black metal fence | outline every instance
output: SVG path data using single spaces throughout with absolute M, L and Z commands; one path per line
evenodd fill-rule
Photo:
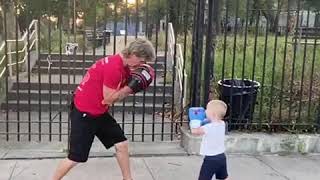
M 264 131 L 314 132 L 319 130 L 319 102 L 320 98 L 319 83 L 319 72 L 320 65 L 318 60 L 320 31 L 319 24 L 319 5 L 311 1 L 293 0 L 280 0 L 261 2 L 250 0 L 237 0 L 211 1 L 207 4 L 200 0 L 197 4 L 196 19 L 198 24 L 194 29 L 192 49 L 192 85 L 191 100 L 192 106 L 206 105 L 210 92 L 213 97 L 222 99 L 228 103 L 229 111 L 227 117 L 230 129 L 250 129 Z M 210 15 L 208 21 L 213 23 L 204 24 L 203 14 L 207 11 Z M 206 39 L 206 48 L 201 47 Z M 204 55 L 200 54 L 203 49 Z M 203 74 L 202 78 L 199 74 Z
M 155 47 L 157 59 L 149 64 L 155 68 L 156 77 L 150 87 L 144 92 L 133 95 L 120 102 L 114 104 L 110 110 L 131 141 L 170 141 L 176 139 L 181 122 L 175 118 L 176 94 L 181 92 L 175 90 L 175 54 L 167 55 L 168 46 L 175 47 L 175 41 L 168 41 L 169 29 L 170 1 L 137 0 L 113 1 L 100 0 L 88 1 L 71 0 L 67 1 L 60 0 L 54 1 L 11 1 L 1 0 L 3 28 L 2 35 L 4 40 L 0 49 L 1 61 L 0 65 L 1 77 L 1 106 L 0 133 L 1 139 L 8 141 L 63 141 L 68 139 L 70 123 L 68 113 L 68 107 L 72 92 L 80 82 L 87 69 L 99 58 L 118 53 L 130 42 L 139 37 L 146 37 L 152 41 Z M 173 28 L 170 28 L 170 36 L 175 37 Z
M 119 103 L 114 104 L 111 111 L 131 141 L 161 141 L 178 139 L 179 129 L 187 120 L 185 113 L 189 106 L 204 106 L 210 98 L 221 98 L 229 104 L 228 120 L 230 129 L 244 129 L 266 131 L 315 132 L 320 126 L 320 98 L 319 94 L 320 80 L 318 55 L 319 51 L 319 8 L 312 1 L 292 0 L 273 0 L 262 3 L 252 0 L 180 0 L 176 1 L 166 0 L 129 0 L 119 1 L 93 0 L 43 1 L 37 0 L 27 1 L 1 0 L 1 38 L 3 42 L 0 46 L 1 115 L 0 120 L 0 138 L 7 141 L 65 141 L 69 136 L 69 127 L 68 106 L 71 94 L 88 68 L 99 58 L 119 52 L 124 46 L 138 37 L 146 37 L 153 42 L 158 58 L 150 64 L 156 68 L 156 78 L 148 90 L 129 97 Z

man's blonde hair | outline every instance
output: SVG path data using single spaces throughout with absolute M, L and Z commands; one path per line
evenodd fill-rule
M 223 101 L 219 100 L 211 100 L 207 105 L 207 111 L 211 112 L 209 113 L 213 113 L 215 114 L 221 119 L 223 119 L 226 114 L 227 110 L 227 106 Z
M 149 40 L 140 38 L 137 38 L 136 40 L 130 43 L 129 44 L 125 49 L 123 49 L 121 53 L 122 53 L 124 57 L 129 57 L 130 55 L 134 55 L 140 58 L 144 58 L 147 61 L 152 61 L 156 58 L 155 51 L 155 50 L 152 44 Z

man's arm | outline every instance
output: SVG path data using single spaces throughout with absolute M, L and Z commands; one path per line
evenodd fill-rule
M 204 129 L 202 128 L 204 127 L 199 127 L 197 128 L 191 128 L 191 133 L 194 135 L 204 135 L 205 133 Z
M 103 93 L 104 99 L 101 104 L 112 104 L 117 101 L 119 101 L 123 99 L 132 93 L 136 93 L 140 91 L 145 90 L 151 83 L 153 79 L 152 68 L 148 66 L 141 66 L 131 73 L 131 77 L 127 85 L 127 86 L 124 87 L 120 89 L 120 84 L 116 85 L 117 81 L 112 81 L 112 79 L 110 79 L 106 78 L 104 84 L 111 84 L 114 85 L 109 87 L 104 85 L 103 86 Z M 109 88 L 112 87 L 114 88 Z
M 122 87 L 124 88 L 118 89 L 113 89 L 108 87 L 104 85 L 103 86 L 103 91 L 104 101 L 103 99 L 102 104 L 105 104 L 110 105 L 118 101 L 120 101 L 126 97 L 130 94 L 132 93 L 132 89 L 127 86 Z

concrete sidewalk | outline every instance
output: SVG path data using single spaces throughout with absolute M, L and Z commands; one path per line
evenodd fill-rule
M 320 176 L 320 156 L 312 155 L 301 156 L 301 155 L 280 156 L 272 155 L 255 156 L 228 154 L 228 162 L 230 179 L 235 180 L 319 180 Z M 201 156 L 158 156 L 154 157 L 131 157 L 131 164 L 133 175 L 135 180 L 193 180 L 197 179 L 198 174 L 202 161 Z M 61 159 L 45 159 L 41 160 L 0 160 L 0 180 L 44 180 L 49 179 L 57 165 Z M 91 158 L 87 163 L 76 166 L 64 180 L 122 180 L 120 171 L 117 165 L 116 159 L 111 157 L 99 158 Z

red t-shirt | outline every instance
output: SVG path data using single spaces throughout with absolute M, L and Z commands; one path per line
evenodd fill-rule
M 80 83 L 75 92 L 74 103 L 76 107 L 79 111 L 88 113 L 94 116 L 98 116 L 108 111 L 109 107 L 102 104 L 103 96 L 103 85 L 104 85 L 112 89 L 119 89 L 127 84 L 127 80 L 130 74 L 130 69 L 126 66 L 124 66 L 122 58 L 118 55 L 114 55 L 103 58 L 99 60 L 89 68 L 81 83 Z

